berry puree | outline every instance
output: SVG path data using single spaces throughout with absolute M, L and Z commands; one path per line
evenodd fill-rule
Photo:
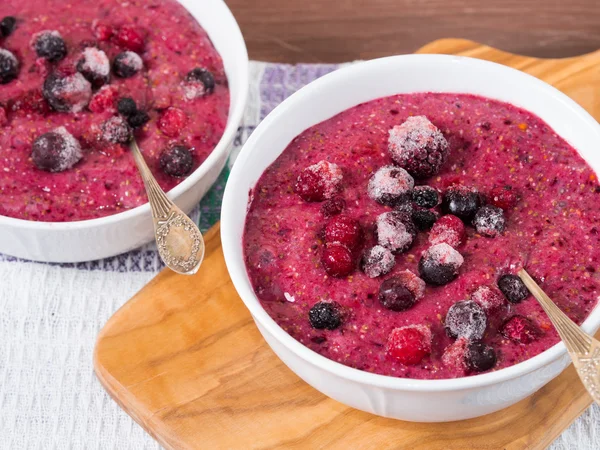
M 189 13 L 175 0 L 79 0 L 75 2 L 58 0 L 3 0 L 0 10 L 0 188 L 0 215 L 35 221 L 62 222 L 99 218 L 134 208 L 147 202 L 143 184 L 128 148 L 129 139 L 134 134 L 148 164 L 164 191 L 172 189 L 196 169 L 211 153 L 224 132 L 229 108 L 229 91 L 222 61 L 206 33 Z
M 417 93 L 377 99 L 352 108 L 299 134 L 264 173 L 252 191 L 243 242 L 247 270 L 257 296 L 268 314 L 295 339 L 325 357 L 360 370 L 391 376 L 421 379 L 453 378 L 498 370 L 533 357 L 559 341 L 547 317 L 516 274 L 524 266 L 568 316 L 580 325 L 595 306 L 600 294 L 598 263 L 600 256 L 600 188 L 596 175 L 576 151 L 537 116 L 510 104 L 468 94 Z

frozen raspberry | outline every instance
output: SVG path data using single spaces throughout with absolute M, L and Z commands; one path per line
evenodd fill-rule
M 419 272 L 420 276 L 426 283 L 434 285 L 444 285 L 454 280 L 458 275 L 459 269 L 462 265 L 464 261 L 462 255 L 449 245 L 445 243 L 440 243 L 429 248 L 422 256 L 419 262 Z
M 77 64 L 77 69 L 93 86 L 97 87 L 101 86 L 109 81 L 110 67 L 110 62 L 104 51 L 94 47 L 86 47 L 83 51 L 80 59 Z
M 416 302 L 416 299 L 412 292 L 407 288 L 402 279 L 396 277 L 392 277 L 387 279 L 380 285 L 378 298 L 383 307 L 390 310 L 398 312 L 407 310 L 413 307 Z
M 72 75 L 62 77 L 55 73 L 48 76 L 44 82 L 42 93 L 52 108 L 60 112 L 68 112 L 77 113 L 83 110 L 89 103 L 92 93 L 91 84 L 78 72 Z
M 136 129 L 141 127 L 147 123 L 150 119 L 149 115 L 144 111 L 137 110 L 134 114 L 128 117 L 127 116 L 128 124 L 134 129 Z
M 476 190 L 468 187 L 460 186 L 452 186 L 444 194 L 442 202 L 442 209 L 445 214 L 451 214 L 457 216 L 466 223 L 470 223 L 476 212 L 482 204 L 481 196 Z
M 188 119 L 185 113 L 181 110 L 177 108 L 171 107 L 162 113 L 161 117 L 158 121 L 158 127 L 166 136 L 175 138 L 179 136 L 183 128 L 187 125 Z
M 451 215 L 445 215 L 440 218 L 433 226 L 430 232 L 428 241 L 432 245 L 441 243 L 445 243 L 455 248 L 457 248 L 462 242 L 465 232 L 465 228 L 463 222 L 458 217 Z
M 395 264 L 395 257 L 390 250 L 379 245 L 376 245 L 365 252 L 361 260 L 361 268 L 366 275 L 370 278 L 375 278 L 388 273 L 392 270 Z
M 88 106 L 89 110 L 95 113 L 100 113 L 106 111 L 112 112 L 115 108 L 115 102 L 117 98 L 118 94 L 117 90 L 111 86 L 103 86 L 93 95 Z
M 325 227 L 325 241 L 329 243 L 337 242 L 342 244 L 351 250 L 355 250 L 360 244 L 362 236 L 362 230 L 360 224 L 354 219 L 348 216 L 340 215 L 330 219 L 330 220 Z
M 527 344 L 538 339 L 540 332 L 538 328 L 526 317 L 519 315 L 514 315 L 504 322 L 499 332 L 505 337 L 517 343 Z
M 309 322 L 314 329 L 322 329 L 333 330 L 338 328 L 342 324 L 343 318 L 342 308 L 339 303 L 332 301 L 319 301 L 310 308 L 309 313 Z
M 388 148 L 392 159 L 416 178 L 426 178 L 438 173 L 449 154 L 449 145 L 441 132 L 424 116 L 415 116 L 407 119 L 403 124 L 394 127 L 389 131 Z
M 34 163 L 39 169 L 50 172 L 60 172 L 70 168 L 78 162 L 82 158 L 81 148 L 78 140 L 74 137 L 63 127 L 59 127 L 52 131 L 39 136 L 33 143 L 31 156 Z
M 322 254 L 321 262 L 327 274 L 333 277 L 344 277 L 353 272 L 355 267 L 351 251 L 343 245 L 338 243 L 329 243 L 331 244 L 326 244 Z
M 488 199 L 489 203 L 506 211 L 514 207 L 518 201 L 518 196 L 517 192 L 513 190 L 511 186 L 505 186 L 501 187 L 495 187 L 490 191 Z
M 321 211 L 325 218 L 329 218 L 337 215 L 341 213 L 345 209 L 346 205 L 345 200 L 339 197 L 335 197 L 324 202 L 321 207 Z
M 520 303 L 529 296 L 529 291 L 521 279 L 516 275 L 509 274 L 505 274 L 499 278 L 497 283 L 500 290 L 504 295 L 508 301 L 514 304 Z
M 124 97 L 118 100 L 117 109 L 119 113 L 126 117 L 130 117 L 137 112 L 137 106 L 135 102 L 132 98 L 128 97 Z
M 413 365 L 418 363 L 427 355 L 431 353 L 431 344 L 432 338 L 431 331 L 427 326 L 421 325 L 411 325 L 393 329 L 388 338 L 386 349 L 387 354 L 401 363 L 407 365 Z
M 133 76 L 140 71 L 143 67 L 143 62 L 141 58 L 138 54 L 131 51 L 126 51 L 118 54 L 115 58 L 113 62 L 113 70 L 116 75 L 121 78 L 129 78 Z
M 215 85 L 215 81 L 211 72 L 204 68 L 195 68 L 188 73 L 185 79 L 184 88 L 185 98 L 188 100 L 192 100 L 213 93 Z
M 445 366 L 457 372 L 461 375 L 465 374 L 467 370 L 466 357 L 467 346 L 469 341 L 465 337 L 460 337 L 445 349 L 441 359 Z
M 473 301 L 460 301 L 453 304 L 449 309 L 446 315 L 445 322 L 445 326 L 446 332 L 451 338 L 464 337 L 470 340 L 477 340 L 482 338 L 485 332 L 487 325 L 487 318 L 484 310 L 478 304 Z
M 115 116 L 110 118 L 101 125 L 102 139 L 106 142 L 116 144 L 127 144 L 131 138 L 131 129 L 127 123 L 126 120 L 119 116 Z
M 407 214 L 396 211 L 390 211 L 377 216 L 376 229 L 378 244 L 387 248 L 396 253 L 401 253 L 407 250 L 413 243 L 417 234 L 416 228 L 411 219 Z
M 385 166 L 376 171 L 372 176 L 368 184 L 368 194 L 370 198 L 384 205 L 393 206 L 399 205 L 407 200 L 414 185 L 414 181 L 410 174 L 403 169 L 393 166 Z
M 496 353 L 492 347 L 480 341 L 472 341 L 474 342 L 469 342 L 466 348 L 465 357 L 466 364 L 469 369 L 476 372 L 481 372 L 489 370 L 495 366 L 497 361 Z
M 323 160 L 315 164 L 304 169 L 300 174 L 295 185 L 295 191 L 304 201 L 311 202 L 318 202 L 332 198 L 341 190 L 343 177 L 342 170 L 335 164 Z
M 397 273 L 394 277 L 404 286 L 412 293 L 416 300 L 418 300 L 424 296 L 425 289 L 426 285 L 425 281 L 424 281 L 409 270 L 405 270 Z
M 0 105 L 0 127 L 1 127 L 5 126 L 8 122 L 8 119 L 6 111 L 4 107 Z
M 506 227 L 506 221 L 503 210 L 497 206 L 487 205 L 478 209 L 473 219 L 473 224 L 479 234 L 489 237 L 495 237 L 502 234 Z
M 38 33 L 34 34 L 31 44 L 32 47 L 36 52 L 38 56 L 46 59 L 51 62 L 56 62 L 62 60 L 67 54 L 67 50 L 65 42 L 59 32 L 54 30 L 46 30 Z
M 42 92 L 38 90 L 31 90 L 26 92 L 16 99 L 10 104 L 10 110 L 14 113 L 21 116 L 26 116 L 32 114 L 36 114 L 44 116 L 50 111 L 48 103 L 42 94 Z
M 7 37 L 11 35 L 14 30 L 16 26 L 16 18 L 12 16 L 5 16 L 0 22 L 0 38 L 3 37 Z
M 422 231 L 426 231 L 431 229 L 438 219 L 438 215 L 435 211 L 426 209 L 414 209 L 411 216 L 414 223 L 418 229 Z
M 439 201 L 439 195 L 438 191 L 434 188 L 429 186 L 416 186 L 412 192 L 412 201 L 419 206 L 425 208 L 432 208 L 438 205 Z
M 5 49 L 0 48 L 0 84 L 7 84 L 18 76 L 19 68 L 19 63 L 17 59 L 13 53 Z
M 138 29 L 131 25 L 125 25 L 120 27 L 116 33 L 115 38 L 117 44 L 124 48 L 133 52 L 139 53 L 143 52 L 145 44 L 144 39 L 142 35 Z
M 159 164 L 164 173 L 173 177 L 183 177 L 190 173 L 193 167 L 193 158 L 189 149 L 180 145 L 176 145 L 162 152 L 159 160 Z
M 472 300 L 479 305 L 488 313 L 497 311 L 505 305 L 505 301 L 503 296 L 497 289 L 486 286 L 479 286 L 471 295 L 471 300 Z
M 112 27 L 108 25 L 100 23 L 97 20 L 93 22 L 92 29 L 95 37 L 101 42 L 105 42 L 110 40 L 114 33 L 114 31 Z

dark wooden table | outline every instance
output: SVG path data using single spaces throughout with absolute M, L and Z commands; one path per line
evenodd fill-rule
M 547 57 L 571 56 L 600 49 L 600 0 L 226 0 L 240 24 L 252 59 L 282 62 L 341 62 L 411 52 L 427 42 L 443 37 L 458 37 L 467 38 L 513 52 L 534 56 Z

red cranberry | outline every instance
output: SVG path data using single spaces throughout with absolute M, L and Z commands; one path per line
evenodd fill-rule
M 360 243 L 362 235 L 362 230 L 358 221 L 348 216 L 340 215 L 331 219 L 327 224 L 325 228 L 325 240 L 329 243 L 338 242 L 353 250 L 357 248 Z
M 431 331 L 427 326 L 421 325 L 411 325 L 393 329 L 388 338 L 386 350 L 388 355 L 403 364 L 408 365 L 413 365 L 421 362 L 423 358 L 431 352 Z
M 166 136 L 171 137 L 178 137 L 183 129 L 188 124 L 188 119 L 185 113 L 180 109 L 172 107 L 165 110 L 158 121 L 158 127 Z
M 455 248 L 457 248 L 462 242 L 465 232 L 465 227 L 462 221 L 458 217 L 451 215 L 444 215 L 433 225 L 429 235 L 429 243 L 433 245 L 441 243 L 445 243 Z
M 101 113 L 105 111 L 113 112 L 115 108 L 115 102 L 118 96 L 118 92 L 114 87 L 110 86 L 104 86 L 95 93 L 92 97 L 88 106 L 89 110 L 95 113 Z
M 482 307 L 488 313 L 497 311 L 505 305 L 505 301 L 503 295 L 497 289 L 486 286 L 481 286 L 471 294 L 471 299 Z
M 341 189 L 341 185 L 343 178 L 342 170 L 335 164 L 322 160 L 315 164 L 304 169 L 299 175 L 294 190 L 304 201 L 311 202 L 320 202 L 334 197 Z
M 114 31 L 112 27 L 108 25 L 100 23 L 96 23 L 93 27 L 93 31 L 94 35 L 100 42 L 104 42 L 108 41 L 113 37 Z
M 118 45 L 126 49 L 134 52 L 139 53 L 143 52 L 145 44 L 143 36 L 137 28 L 131 25 L 125 25 L 120 27 L 116 34 L 115 39 Z
M 518 196 L 517 191 L 513 190 L 511 186 L 504 186 L 502 187 L 496 187 L 492 189 L 489 193 L 488 203 L 489 203 L 506 211 L 514 207 L 518 201 Z
M 526 317 L 520 315 L 516 315 L 509 318 L 501 327 L 500 331 L 503 336 L 517 343 L 526 344 L 530 343 L 538 339 L 540 333 L 538 328 Z
M 325 245 L 322 255 L 321 262 L 327 274 L 333 277 L 344 277 L 353 272 L 355 267 L 351 251 L 345 246 L 339 243 L 330 243 Z

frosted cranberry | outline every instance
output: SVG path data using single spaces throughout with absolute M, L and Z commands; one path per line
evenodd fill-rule
M 325 245 L 322 255 L 321 262 L 327 274 L 333 277 L 344 277 L 353 272 L 355 267 L 351 251 L 344 245 L 337 243 L 330 243 Z
M 411 365 L 418 364 L 427 355 L 431 353 L 431 332 L 428 327 L 421 325 L 411 325 L 393 329 L 388 338 L 386 349 L 387 354 L 401 363 L 407 365 Z
M 538 339 L 540 334 L 539 329 L 526 317 L 520 315 L 516 315 L 509 318 L 501 327 L 500 332 L 503 336 L 517 343 L 524 344 L 530 343 Z
M 513 190 L 511 186 L 504 186 L 502 187 L 496 187 L 492 189 L 489 193 L 488 200 L 489 203 L 506 211 L 514 207 L 518 201 L 518 196 L 517 191 Z
M 13 53 L 5 49 L 0 49 L 0 84 L 6 84 L 18 77 L 19 67 L 19 63 L 17 59 Z
M 471 294 L 471 299 L 482 307 L 488 313 L 497 311 L 505 305 L 505 301 L 503 295 L 497 289 L 486 286 L 481 286 Z
M 79 72 L 72 75 L 62 76 L 54 72 L 45 79 L 42 92 L 44 96 L 52 108 L 60 112 L 71 112 L 76 113 L 82 111 L 88 104 L 92 95 L 92 91 L 91 84 Z
M 516 304 L 521 302 L 529 296 L 529 291 L 521 279 L 517 275 L 509 274 L 505 274 L 499 278 L 497 283 L 499 288 L 510 303 Z
M 53 63 L 62 60 L 67 54 L 67 50 L 65 42 L 59 32 L 54 30 L 46 30 L 35 34 L 32 40 L 32 46 L 35 50 L 38 56 L 44 58 Z
M 395 278 L 412 293 L 417 300 L 423 297 L 425 291 L 426 285 L 425 281 L 420 278 L 409 270 L 405 270 L 395 274 Z
M 315 164 L 306 168 L 299 174 L 294 190 L 304 201 L 311 202 L 318 202 L 332 198 L 340 191 L 343 178 L 342 170 L 335 164 L 323 160 Z
M 329 218 L 337 215 L 341 213 L 345 209 L 346 205 L 345 200 L 339 197 L 335 197 L 324 202 L 321 207 L 321 211 L 325 218 Z
M 70 168 L 78 162 L 82 156 L 80 144 L 64 127 L 59 127 L 52 131 L 41 135 L 33 142 L 31 155 L 34 163 L 39 169 L 50 172 L 60 172 Z
M 123 78 L 129 78 L 133 76 L 139 72 L 143 67 L 143 61 L 139 55 L 131 51 L 126 51 L 118 54 L 115 58 L 113 62 L 113 70 L 116 76 Z
M 388 249 L 379 245 L 376 245 L 365 252 L 361 260 L 361 268 L 365 274 L 370 278 L 374 278 L 389 273 L 393 268 L 395 264 L 395 257 L 392 252 Z
M 327 224 L 325 228 L 325 240 L 330 243 L 337 242 L 343 244 L 351 250 L 356 249 L 360 243 L 362 235 L 362 230 L 360 224 L 354 219 L 348 216 L 340 215 L 331 219 Z
M 80 59 L 77 64 L 77 69 L 93 86 L 97 87 L 101 86 L 109 81 L 110 67 L 110 62 L 104 51 L 94 47 L 86 47 L 83 51 Z
M 478 233 L 484 236 L 491 237 L 495 237 L 504 233 L 506 226 L 506 221 L 503 210 L 498 207 L 490 205 L 485 205 L 477 210 L 472 223 Z
M 114 112 L 115 106 L 115 102 L 117 98 L 118 94 L 117 90 L 111 86 L 104 86 L 95 93 L 92 97 L 88 106 L 89 110 L 95 113 L 100 113 L 106 111 Z
M 377 217 L 376 226 L 376 232 L 379 245 L 387 248 L 396 253 L 400 253 L 408 250 L 415 240 L 417 232 L 410 216 L 404 213 L 397 211 L 392 211 L 381 214 Z
M 393 166 L 385 166 L 376 171 L 369 180 L 367 191 L 370 198 L 382 204 L 390 206 L 396 206 L 404 202 L 409 199 L 411 191 L 414 185 L 414 181 L 411 175 L 405 170 L 401 168 Z
M 381 304 L 387 309 L 394 311 L 404 311 L 413 307 L 416 302 L 416 299 L 412 292 L 407 287 L 401 278 L 392 277 L 387 279 L 380 285 L 378 298 Z
M 474 189 L 462 186 L 453 186 L 447 190 L 444 194 L 442 202 L 442 209 L 445 214 L 453 214 L 469 224 L 482 203 L 480 194 Z
M 433 226 L 429 234 L 428 242 L 432 245 L 441 243 L 445 243 L 455 248 L 457 248 L 462 242 L 465 232 L 465 227 L 462 221 L 458 217 L 451 215 L 445 215 L 440 218 Z
M 120 27 L 116 33 L 115 38 L 117 44 L 126 49 L 137 53 L 141 53 L 144 49 L 145 44 L 143 36 L 141 32 L 135 27 L 131 25 L 125 25 Z
M 426 283 L 434 285 L 444 285 L 452 281 L 458 276 L 459 270 L 464 261 L 462 255 L 446 243 L 440 243 L 429 248 L 422 256 L 419 262 L 419 272 L 420 276 Z
M 319 301 L 309 310 L 309 322 L 314 329 L 322 329 L 333 330 L 339 327 L 342 323 L 343 317 L 341 305 L 337 302 Z
M 483 309 L 476 303 L 472 301 L 460 301 L 453 304 L 448 311 L 445 320 L 445 328 L 448 335 L 453 338 L 464 337 L 470 340 L 474 340 L 481 339 L 485 332 L 487 325 L 487 318 Z
M 10 110 L 17 115 L 22 116 L 36 114 L 44 116 L 51 110 L 48 103 L 42 94 L 42 92 L 38 90 L 31 90 L 24 93 L 10 104 Z
M 462 375 L 466 373 L 467 369 L 466 360 L 466 356 L 467 346 L 469 341 L 465 338 L 461 337 L 454 342 L 452 344 L 445 348 L 444 352 L 441 358 L 444 365 Z
M 169 137 L 178 137 L 183 129 L 188 124 L 188 119 L 185 113 L 180 109 L 171 107 L 166 110 L 162 114 L 158 121 L 158 127 L 162 132 L 164 134 Z
M 471 370 L 477 372 L 481 372 L 489 370 L 496 365 L 497 359 L 495 350 L 490 346 L 480 341 L 473 341 L 468 344 L 466 349 L 465 356 L 467 367 Z
M 159 159 L 159 164 L 164 173 L 173 177 L 182 177 L 190 173 L 193 167 L 193 158 L 189 149 L 181 145 L 177 145 L 163 151 Z

